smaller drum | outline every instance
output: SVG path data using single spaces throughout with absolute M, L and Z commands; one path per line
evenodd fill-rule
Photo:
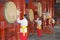
M 34 18 L 34 14 L 32 9 L 29 9 L 29 15 L 28 13 L 30 21 L 33 22 Z
M 38 3 L 38 16 L 41 17 L 42 15 L 42 4 L 40 3 Z

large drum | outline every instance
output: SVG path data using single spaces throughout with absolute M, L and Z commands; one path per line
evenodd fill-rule
M 4 21 L 5 20 L 9 23 L 14 23 L 17 19 L 17 14 L 20 14 L 18 13 L 17 12 L 17 8 L 14 2 L 10 1 L 6 2 L 0 2 L 0 21 Z

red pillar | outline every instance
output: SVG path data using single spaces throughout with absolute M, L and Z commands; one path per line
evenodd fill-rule
M 54 16 L 54 0 L 50 0 L 49 5 L 50 5 L 50 9 L 49 7 L 50 10 L 49 10 L 51 15 L 53 18 Z
M 21 11 L 20 15 L 20 19 L 23 19 L 23 17 L 25 13 L 25 0 L 20 0 L 20 11 Z
M 50 13 L 53 19 L 54 19 L 54 0 L 50 0 Z M 51 23 L 52 29 L 53 32 L 54 30 L 54 23 Z
M 29 0 L 28 7 L 28 8 L 32 8 L 33 4 L 33 0 Z
M 42 11 L 45 12 L 46 12 L 47 8 L 46 10 L 46 0 L 43 0 L 42 3 Z

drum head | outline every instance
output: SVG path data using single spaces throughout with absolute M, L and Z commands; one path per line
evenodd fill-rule
M 17 10 L 16 6 L 13 2 L 9 1 L 11 2 L 7 2 L 5 5 L 4 9 L 5 19 L 6 19 L 8 23 L 14 23 L 17 19 Z
M 34 14 L 32 9 L 29 9 L 29 18 L 32 23 L 34 19 Z
M 40 3 L 38 3 L 38 16 L 41 17 L 42 15 L 42 4 Z

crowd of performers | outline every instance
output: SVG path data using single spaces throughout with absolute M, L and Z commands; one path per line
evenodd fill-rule
M 36 24 L 37 26 L 36 26 L 36 32 L 38 37 L 41 37 L 42 36 L 42 29 L 43 27 L 42 27 L 43 20 L 46 21 L 44 22 L 46 24 L 46 26 L 49 26 L 50 27 L 52 25 L 52 28 L 54 28 L 54 23 L 55 23 L 55 21 L 54 18 L 51 17 L 51 15 L 49 13 L 43 14 L 43 16 L 40 17 L 39 16 L 32 23 L 36 22 L 37 24 Z M 20 18 L 18 17 L 17 21 L 22 26 L 20 27 L 20 35 L 19 35 L 20 36 L 20 40 L 27 40 L 28 38 L 27 37 L 28 36 L 28 28 L 29 26 L 28 26 L 28 20 L 29 20 L 27 15 L 24 15 L 24 16 L 22 20 L 20 20 Z M 32 26 L 33 29 L 33 31 L 35 26 Z M 42 20 L 42 19 L 44 19 Z

